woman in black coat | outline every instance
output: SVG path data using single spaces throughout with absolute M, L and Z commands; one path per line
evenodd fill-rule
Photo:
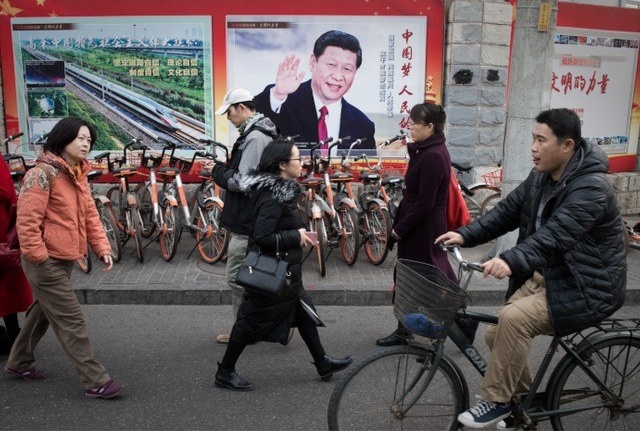
M 450 279 L 457 283 L 457 278 L 444 251 L 433 243 L 437 237 L 447 231 L 447 214 L 448 198 L 451 169 L 451 159 L 445 144 L 444 128 L 447 114 L 440 105 L 429 103 L 422 103 L 414 106 L 410 112 L 412 142 L 407 145 L 409 157 L 408 167 L 405 177 L 405 187 L 402 200 L 395 215 L 391 235 L 390 247 L 397 241 L 397 257 L 426 263 L 436 266 Z M 402 344 L 410 335 L 399 322 L 397 329 L 391 335 L 377 340 L 377 345 L 386 346 Z
M 300 176 L 302 164 L 298 148 L 288 140 L 275 140 L 266 147 L 261 158 L 257 173 L 247 176 L 242 185 L 251 191 L 254 213 L 254 225 L 249 249 L 260 249 L 264 254 L 275 256 L 277 248 L 280 256 L 289 263 L 291 287 L 290 294 L 282 298 L 269 297 L 246 291 L 223 359 L 218 365 L 215 381 L 217 387 L 243 391 L 253 390 L 253 385 L 242 378 L 235 371 L 235 365 L 246 345 L 262 341 L 280 342 L 286 346 L 290 327 L 297 327 L 313 358 L 318 373 L 323 380 L 329 379 L 334 373 L 347 367 L 353 360 L 352 355 L 339 359 L 327 356 L 319 338 L 317 327 L 323 325 L 314 312 L 305 310 L 303 303 L 314 310 L 311 301 L 304 289 L 302 281 L 302 259 L 303 247 L 310 244 L 297 208 L 301 190 L 296 180 Z

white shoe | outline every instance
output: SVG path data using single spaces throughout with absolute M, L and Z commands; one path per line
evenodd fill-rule
M 496 429 L 500 431 L 513 431 L 519 429 L 517 428 L 520 428 L 515 426 L 515 418 L 512 416 L 508 416 L 508 417 L 504 419 L 499 421 L 496 426 Z
M 496 403 L 484 400 L 481 399 L 476 406 L 472 407 L 458 416 L 458 421 L 465 426 L 472 428 L 484 428 L 497 423 L 503 419 L 511 415 L 511 403 Z

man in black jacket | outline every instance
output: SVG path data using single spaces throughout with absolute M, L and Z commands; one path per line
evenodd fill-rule
M 217 163 L 212 170 L 212 177 L 216 184 L 225 189 L 224 207 L 221 217 L 221 226 L 227 229 L 230 236 L 227 252 L 226 273 L 227 281 L 232 293 L 233 316 L 235 321 L 239 306 L 242 301 L 243 288 L 236 283 L 236 277 L 246 255 L 249 237 L 251 231 L 253 210 L 250 199 L 241 186 L 241 179 L 257 167 L 264 149 L 277 135 L 275 126 L 272 121 L 256 111 L 256 106 L 252 95 L 247 89 L 235 88 L 226 93 L 223 103 L 216 111 L 216 115 L 227 115 L 228 120 L 238 129 L 240 135 L 234 144 L 231 153 L 231 158 L 228 164 Z M 217 336 L 217 341 L 221 343 L 228 343 L 229 333 L 224 333 Z
M 580 120 L 575 112 L 565 108 L 543 111 L 536 118 L 531 149 L 534 168 L 526 179 L 491 211 L 481 218 L 467 226 L 441 236 L 435 241 L 472 247 L 519 228 L 519 235 L 516 246 L 483 264 L 484 274 L 499 278 L 510 277 L 506 302 L 498 312 L 499 324 L 488 328 L 486 338 L 492 352 L 481 388 L 481 402 L 457 417 L 460 423 L 473 428 L 483 428 L 502 420 L 497 428 L 506 428 L 511 412 L 511 400 L 514 394 L 528 391 L 532 382 L 528 359 L 532 338 L 540 334 L 565 335 L 590 326 L 613 314 L 624 302 L 627 268 L 621 216 L 613 189 L 606 177 L 608 162 L 606 154 L 598 147 L 592 146 L 581 138 Z

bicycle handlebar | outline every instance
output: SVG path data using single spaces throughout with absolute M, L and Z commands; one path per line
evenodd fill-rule
M 15 134 L 7 137 L 4 141 L 3 139 L 3 144 L 7 144 L 7 143 L 20 137 L 24 135 L 24 133 L 23 132 L 19 132 Z
M 380 147 L 386 146 L 401 139 L 406 139 L 407 135 L 405 131 L 401 130 L 398 135 L 394 136 L 394 137 L 387 140 L 378 145 Z
M 454 257 L 454 258 L 463 269 L 476 271 L 478 272 L 482 272 L 484 271 L 482 267 L 479 263 L 469 262 L 465 260 L 461 253 L 459 245 L 447 245 L 440 243 L 440 247 L 450 255 Z
M 220 148 L 224 151 L 225 155 L 225 160 L 228 164 L 229 158 L 229 149 L 223 144 L 219 142 L 210 139 L 204 138 L 202 138 L 198 141 L 205 144 L 213 145 L 211 146 L 215 147 Z M 217 155 L 216 157 L 215 152 L 213 153 L 206 153 L 209 154 L 213 154 L 214 158 L 212 159 L 217 162 Z
M 8 154 L 9 152 L 8 143 L 24 135 L 24 133 L 23 132 L 19 132 L 15 134 L 7 137 L 3 142 L 2 144 L 5 148 L 5 154 Z

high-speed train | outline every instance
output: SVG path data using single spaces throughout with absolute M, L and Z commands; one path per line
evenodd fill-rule
M 173 131 L 181 128 L 180 124 L 166 107 L 161 105 L 147 97 L 133 92 L 119 85 L 94 75 L 74 66 L 66 64 L 66 72 L 84 84 L 90 87 L 98 94 L 104 94 L 104 97 L 113 100 L 133 113 L 144 118 L 153 123 Z

